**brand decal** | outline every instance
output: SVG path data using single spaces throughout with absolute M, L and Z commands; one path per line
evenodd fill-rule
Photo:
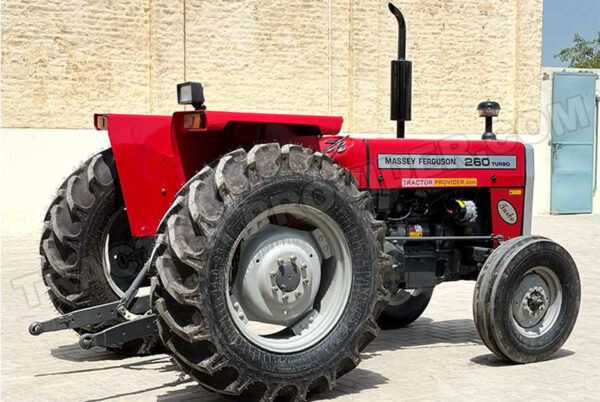
M 500 200 L 497 205 L 497 209 L 499 214 L 503 221 L 511 225 L 516 224 L 518 217 L 518 215 L 513 205 L 509 202 L 505 200 Z
M 402 187 L 408 188 L 431 187 L 473 187 L 477 186 L 477 178 L 403 178 L 402 181 Z
M 444 155 L 418 154 L 386 154 L 377 154 L 378 169 L 411 169 L 426 170 L 463 169 L 467 170 L 490 169 L 517 169 L 516 155 L 457 155 L 450 154 Z

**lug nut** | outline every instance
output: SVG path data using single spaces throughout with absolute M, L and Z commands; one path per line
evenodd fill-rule
M 307 264 L 306 263 L 302 263 L 304 264 L 301 264 L 301 269 L 306 269 L 307 268 Z
M 277 260 L 277 264 L 279 265 L 283 265 L 285 261 L 283 260 L 285 259 L 279 258 Z
M 290 257 L 291 261 L 296 261 L 297 260 L 297 256 L 293 255 Z
M 309 280 L 308 278 L 307 278 L 303 280 L 303 284 L 308 285 L 310 281 Z
M 235 309 L 239 309 L 240 306 L 238 302 L 235 302 L 233 305 Z
M 282 296 L 283 300 L 288 300 L 289 296 L 289 295 L 286 294 Z
M 270 276 L 273 277 L 277 276 L 276 275 L 276 271 L 272 271 L 271 273 L 270 271 Z
M 276 293 L 278 289 L 278 287 L 277 286 L 273 286 L 272 289 L 272 291 Z
M 300 297 L 302 294 L 302 292 L 300 291 L 296 291 L 295 295 L 298 297 Z

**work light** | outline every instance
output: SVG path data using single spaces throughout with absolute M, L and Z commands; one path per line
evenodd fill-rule
M 204 102 L 205 101 L 203 92 L 203 88 L 201 83 L 195 82 L 185 82 L 177 85 L 177 89 L 178 103 L 183 105 L 187 105 L 191 104 L 196 110 L 201 110 L 205 109 Z

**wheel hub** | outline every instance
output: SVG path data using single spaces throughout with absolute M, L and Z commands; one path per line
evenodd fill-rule
M 525 276 L 522 280 L 513 298 L 513 315 L 518 324 L 524 328 L 530 328 L 538 324 L 543 318 L 551 301 L 550 298 L 550 291 L 547 284 L 541 276 L 534 273 L 532 273 Z
M 277 262 L 279 265 L 276 271 L 274 271 L 276 283 L 279 289 L 283 292 L 291 292 L 297 289 L 301 281 L 301 276 L 300 269 L 294 261 L 298 260 L 296 256 L 291 256 L 290 261 L 286 262 L 285 263 L 283 259 Z
M 273 225 L 269 225 L 246 243 L 242 245 L 237 273 L 232 292 L 239 305 L 237 309 L 238 315 L 241 319 L 280 325 L 291 325 L 311 310 L 320 285 L 321 273 L 321 257 L 317 247 L 309 232 Z

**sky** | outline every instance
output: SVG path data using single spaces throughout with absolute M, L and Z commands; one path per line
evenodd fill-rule
M 597 32 L 600 31 L 600 0 L 544 0 L 543 27 L 542 60 L 542 66 L 564 67 L 568 65 L 553 57 L 564 48 L 572 46 L 574 34 L 578 33 L 586 39 L 589 40 L 597 37 Z

